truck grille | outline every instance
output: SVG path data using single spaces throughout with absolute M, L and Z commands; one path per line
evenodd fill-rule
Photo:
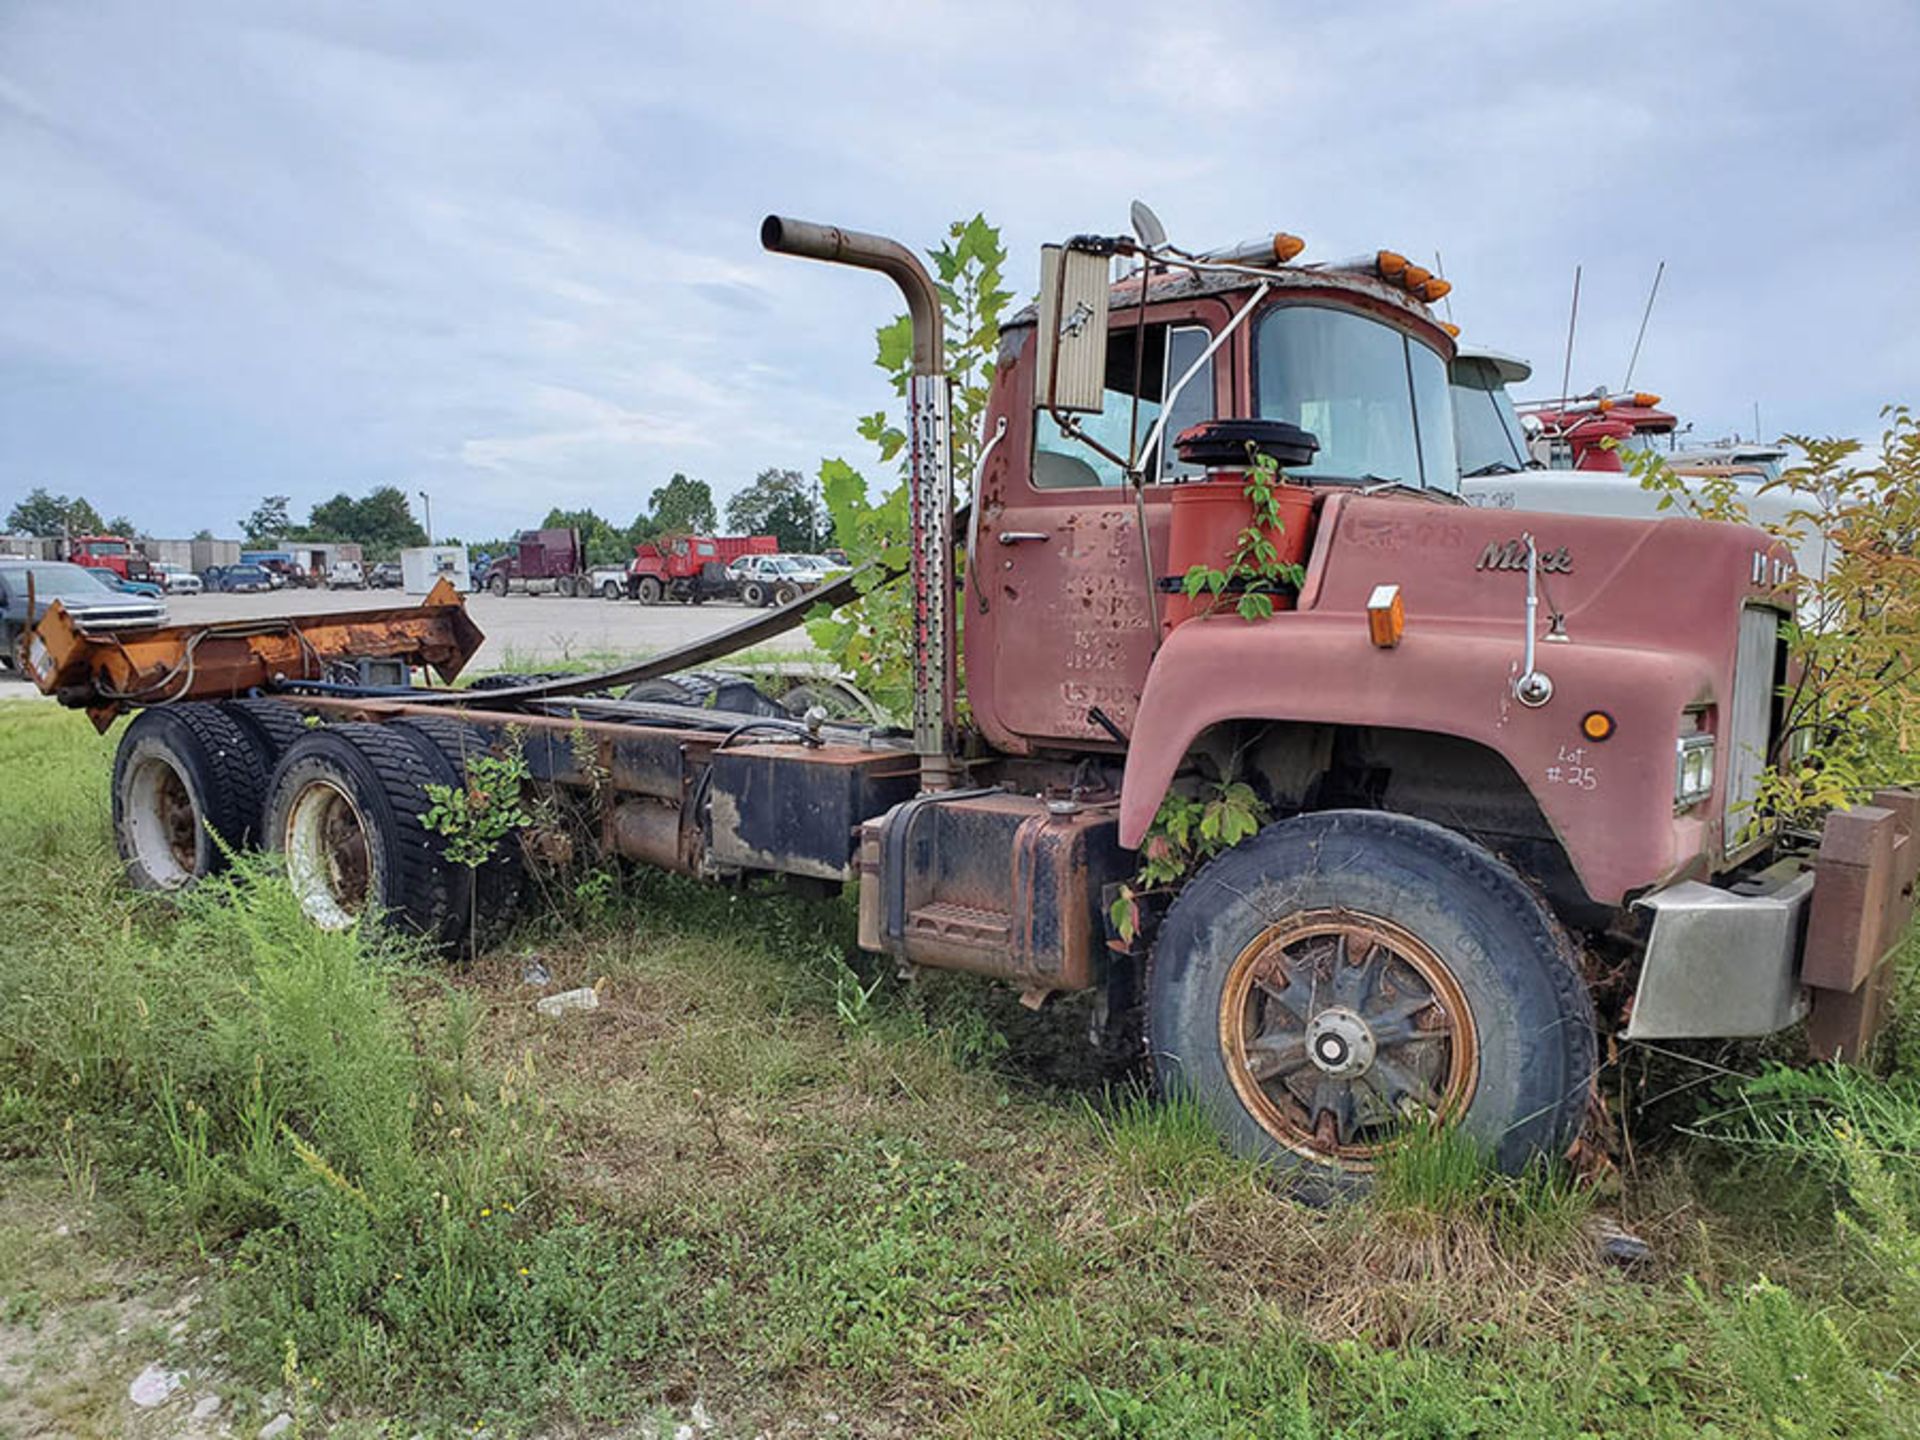
M 1724 827 L 1728 851 L 1737 849 L 1770 754 L 1780 663 L 1779 613 L 1767 607 L 1749 606 L 1741 613 L 1732 700 L 1726 714 L 1720 746 L 1725 775 Z

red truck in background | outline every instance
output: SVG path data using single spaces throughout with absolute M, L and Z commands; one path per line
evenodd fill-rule
M 64 544 L 65 558 L 83 567 L 107 570 L 126 580 L 154 582 L 151 565 L 147 558 L 138 552 L 127 537 L 115 535 L 83 535 L 69 538 Z
M 492 560 L 480 582 L 492 595 L 504 596 L 516 589 L 529 594 L 550 590 L 564 597 L 591 594 L 582 538 L 576 527 L 525 530 L 518 534 L 509 553 Z
M 778 554 L 778 538 L 771 535 L 741 536 L 672 535 L 638 543 L 634 547 L 634 558 L 624 567 L 595 567 L 590 576 L 592 590 L 607 599 L 633 598 L 650 605 L 668 599 L 697 604 L 710 599 L 733 598 L 740 588 L 728 571 L 733 561 L 749 554 Z

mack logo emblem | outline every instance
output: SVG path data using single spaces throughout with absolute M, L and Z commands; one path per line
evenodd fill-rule
M 1510 539 L 1504 542 L 1489 542 L 1480 554 L 1475 569 L 1481 571 L 1513 571 L 1525 573 L 1527 566 L 1527 548 L 1522 540 Z M 1570 551 L 1564 546 L 1550 550 L 1538 549 L 1538 568 L 1542 574 L 1570 574 L 1573 568 Z

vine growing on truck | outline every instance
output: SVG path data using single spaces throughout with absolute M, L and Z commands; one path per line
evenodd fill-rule
M 533 821 L 522 801 L 523 787 L 530 773 L 523 755 L 516 751 L 503 756 L 476 754 L 466 759 L 464 784 L 448 785 L 428 782 L 423 786 L 430 804 L 420 819 L 427 830 L 443 837 L 445 857 L 473 872 L 474 883 L 469 885 L 469 940 L 471 951 L 477 953 L 478 871 L 497 854 L 501 845 L 516 832 Z
M 950 225 L 946 242 L 928 252 L 943 305 L 946 368 L 952 381 L 951 422 L 957 503 L 967 502 L 997 355 L 1001 318 L 1013 295 L 1003 287 L 1004 250 L 998 229 L 977 215 Z M 861 577 L 862 597 L 837 613 L 822 611 L 808 623 L 809 637 L 886 712 L 903 716 L 911 706 L 913 638 L 910 589 L 903 584 L 879 585 L 872 574 Z M 904 477 L 874 498 L 868 480 L 845 459 L 824 458 L 819 470 L 823 498 L 832 521 L 834 537 L 856 569 L 878 559 L 905 565 L 908 512 Z M 905 396 L 911 361 L 911 324 L 904 313 L 876 332 L 876 365 L 891 376 L 896 394 Z M 876 446 L 883 464 L 898 461 L 907 438 L 885 410 L 859 418 L 858 434 Z
M 1184 592 L 1190 600 L 1209 595 L 1208 614 L 1226 593 L 1235 594 L 1237 614 L 1249 621 L 1268 618 L 1273 612 L 1275 594 L 1285 587 L 1296 591 L 1304 579 L 1304 567 L 1297 562 L 1282 562 L 1273 537 L 1284 533 L 1286 527 L 1278 506 L 1277 487 L 1282 483 L 1276 459 L 1248 444 L 1249 462 L 1242 491 L 1252 510 L 1248 524 L 1237 534 L 1234 551 L 1223 570 L 1202 563 L 1191 566 L 1184 578 Z

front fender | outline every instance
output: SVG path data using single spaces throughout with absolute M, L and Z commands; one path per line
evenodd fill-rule
M 1717 795 L 1685 816 L 1672 813 L 1674 749 L 1682 709 L 1712 699 L 1715 676 L 1702 657 L 1633 645 L 1579 642 L 1541 646 L 1539 665 L 1555 683 L 1552 698 L 1537 710 L 1520 705 L 1511 693 L 1523 643 L 1515 625 L 1466 620 L 1410 626 L 1398 647 L 1384 650 L 1369 643 L 1364 615 L 1285 611 L 1259 623 L 1224 614 L 1182 623 L 1169 635 L 1148 671 L 1121 788 L 1120 840 L 1128 848 L 1138 848 L 1180 764 L 1202 732 L 1225 721 L 1262 720 L 1395 728 L 1451 736 L 1481 744 L 1505 758 L 1535 799 L 1588 895 L 1602 904 L 1620 904 L 1631 890 L 1671 880 L 1698 856 L 1720 847 Z M 1579 722 L 1591 710 L 1604 710 L 1616 721 L 1613 736 L 1599 744 L 1583 737 Z

